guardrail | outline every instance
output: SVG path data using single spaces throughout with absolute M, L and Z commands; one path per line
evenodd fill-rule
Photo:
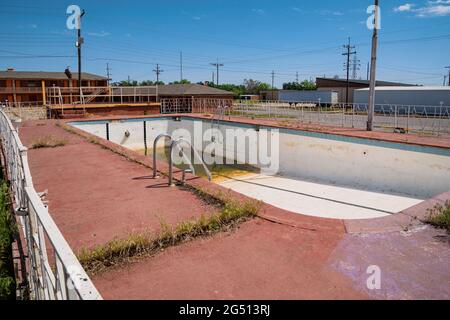
M 40 87 L 5 87 L 7 88 L 4 87 L 0 88 L 0 93 L 19 93 L 17 94 L 24 93 L 42 93 L 42 88 Z
M 4 112 L 0 109 L 0 134 L 2 150 L 4 156 L 6 169 L 10 184 L 13 200 L 13 208 L 20 221 L 27 248 L 27 272 L 31 299 L 42 300 L 95 300 L 102 299 L 100 295 L 56 225 L 35 189 L 34 189 L 28 164 L 27 149 L 21 142 L 17 132 L 10 120 Z
M 158 101 L 158 86 L 138 86 L 136 87 L 130 86 L 128 87 L 80 87 L 48 87 L 46 92 L 47 96 L 47 103 L 52 106 L 56 105 L 71 104 L 100 103 L 113 103 L 118 104 L 141 103 L 147 103 L 155 101 Z
M 302 123 L 321 124 L 352 128 L 365 129 L 367 124 L 368 104 L 344 103 L 330 103 L 313 101 L 293 102 L 272 101 L 268 102 L 248 102 L 235 102 L 232 109 L 227 112 L 233 115 L 248 117 L 273 119 L 291 121 L 297 121 Z M 374 124 L 377 130 L 394 129 L 402 131 L 429 134 L 433 135 L 450 134 L 450 106 L 431 106 L 409 105 L 377 104 L 375 108 Z

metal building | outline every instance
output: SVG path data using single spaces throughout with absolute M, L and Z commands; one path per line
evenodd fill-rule
M 420 87 L 376 87 L 376 104 L 387 104 L 410 105 L 433 106 L 440 106 L 441 104 L 445 106 L 450 106 L 450 87 L 438 86 L 424 86 Z M 368 103 L 368 99 L 369 89 L 359 89 L 354 91 L 354 103 Z

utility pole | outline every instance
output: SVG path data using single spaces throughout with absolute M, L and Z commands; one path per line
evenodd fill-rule
M 217 57 L 217 62 L 215 63 L 211 63 L 211 65 L 216 67 L 216 84 L 219 85 L 219 68 L 225 65 L 224 64 L 219 63 L 219 61 Z
M 180 82 L 182 82 L 183 78 L 183 58 L 182 51 L 180 51 Z
M 448 86 L 450 86 L 450 66 L 446 66 L 448 67 L 444 67 L 449 70 L 448 73 L 448 77 L 447 75 L 448 81 Z
M 215 73 L 213 70 L 212 75 L 212 84 L 216 83 L 215 82 Z
M 272 92 L 271 97 L 272 100 L 276 100 L 274 98 L 274 81 L 275 77 L 275 73 L 274 69 L 271 73 L 271 77 L 272 81 L 271 84 L 271 88 Z
M 366 80 L 369 80 L 370 64 L 368 61 L 367 66 L 367 75 Z
M 377 56 L 378 38 L 379 16 L 379 0 L 375 0 L 374 25 L 372 40 L 371 64 L 370 71 L 370 80 L 369 99 L 368 116 L 367 127 L 367 131 L 373 131 L 373 122 L 375 106 L 375 98 L 376 76 L 376 66 Z
M 81 33 L 81 21 L 82 17 L 86 14 L 84 8 L 78 18 L 78 36 L 76 44 L 77 49 L 78 53 L 78 79 L 79 95 L 80 101 L 81 103 L 82 91 L 82 82 L 81 69 L 82 71 L 81 62 L 81 47 L 84 42 L 84 38 L 82 38 Z
M 357 71 L 361 70 L 360 69 L 360 60 L 357 59 L 357 54 L 355 54 L 354 57 L 352 64 L 352 79 L 357 79 Z
M 297 70 L 296 75 L 296 82 L 299 83 L 299 74 Z
M 157 79 L 156 82 L 159 83 L 159 77 L 162 72 L 164 72 L 164 70 L 161 70 L 159 66 L 159 64 L 157 64 L 156 69 L 153 70 L 154 73 L 155 71 Z
M 355 47 L 351 45 L 350 36 L 348 39 L 348 45 L 343 45 L 344 49 L 346 49 L 346 52 L 341 55 L 347 56 L 346 69 L 346 80 L 347 78 L 346 85 L 346 106 L 348 105 L 349 97 L 349 87 L 350 67 L 350 60 L 352 55 L 356 54 L 356 51 L 352 51 Z
M 271 78 L 272 80 L 271 85 L 272 91 L 274 89 L 274 85 L 275 71 L 272 71 L 271 74 Z
M 110 83 L 112 74 L 109 72 L 112 70 L 109 66 L 109 63 L 106 64 L 107 80 L 107 84 L 109 87 Z

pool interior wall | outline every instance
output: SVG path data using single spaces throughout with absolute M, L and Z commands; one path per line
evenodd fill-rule
M 370 218 L 391 214 L 407 208 L 423 200 L 446 191 L 450 189 L 450 150 L 446 149 L 405 144 L 280 128 L 250 125 L 225 121 L 220 122 L 189 117 L 163 117 L 159 118 L 133 119 L 114 121 L 96 121 L 72 122 L 71 125 L 102 138 L 106 138 L 106 122 L 109 127 L 109 140 L 133 150 L 140 150 L 144 148 L 144 120 L 146 124 L 147 145 L 151 148 L 156 137 L 163 133 L 190 139 L 197 132 L 201 131 L 200 142 L 194 144 L 199 152 L 211 152 L 211 145 L 216 147 L 213 152 L 217 156 L 224 156 L 229 159 L 245 162 L 249 160 L 250 150 L 260 150 L 263 145 L 267 150 L 267 154 L 279 155 L 276 175 L 255 174 L 222 182 L 224 186 L 283 208 L 296 212 L 327 217 Z M 232 150 L 225 149 L 228 144 L 226 130 L 232 130 L 242 136 L 253 136 L 257 139 L 246 139 L 244 149 L 237 142 Z M 260 167 L 265 168 L 260 162 L 256 164 Z M 272 144 L 277 138 L 279 143 Z M 160 146 L 165 145 L 162 140 Z

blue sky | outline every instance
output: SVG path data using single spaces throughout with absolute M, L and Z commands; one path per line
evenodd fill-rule
M 75 41 L 76 31 L 66 29 L 66 7 L 74 3 L 87 10 L 82 24 L 85 43 L 83 50 L 83 70 L 92 73 L 106 75 L 106 63 L 111 64 L 113 81 L 130 78 L 136 80 L 155 79 L 154 69 L 157 62 L 164 71 L 160 79 L 166 82 L 180 80 L 179 52 L 183 51 L 184 77 L 194 82 L 212 79 L 213 66 L 208 65 L 218 59 L 225 64 L 220 73 L 220 83 L 240 83 L 247 77 L 271 83 L 271 70 L 275 71 L 275 84 L 279 86 L 284 82 L 295 81 L 297 71 L 301 80 L 323 75 L 344 77 L 342 47 L 350 36 L 361 61 L 360 77 L 366 79 L 366 65 L 370 57 L 371 32 L 366 28 L 367 8 L 373 0 L 319 1 L 303 1 L 281 0 L 276 1 L 200 0 L 184 1 L 180 0 L 126 1 L 105 0 L 39 1 L 0 1 L 0 69 L 11 67 L 21 70 L 63 71 L 66 66 L 77 69 Z M 382 15 L 380 37 L 378 79 L 435 85 L 442 85 L 446 67 L 450 65 L 450 0 L 423 1 L 419 0 L 380 0 Z

